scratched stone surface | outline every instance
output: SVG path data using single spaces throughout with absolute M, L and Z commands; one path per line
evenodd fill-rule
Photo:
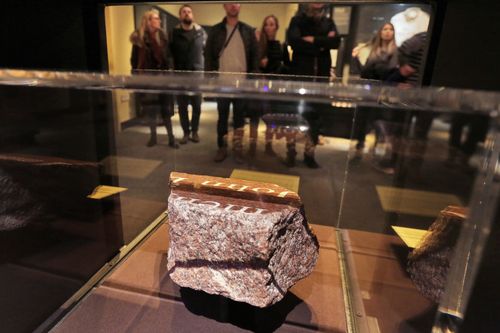
M 186 174 L 172 173 L 170 178 L 171 192 L 168 201 L 170 244 L 168 254 L 168 267 L 171 279 L 178 285 L 219 295 L 260 307 L 265 307 L 280 301 L 292 285 L 312 272 L 318 256 L 318 243 L 316 237 L 308 226 L 304 211 L 297 194 L 276 185 L 213 177 L 205 178 L 201 176 L 192 177 Z M 230 195 L 244 187 L 247 195 Z M 181 184 L 191 183 L 192 186 L 174 186 Z M 288 196 L 290 204 L 285 200 Z M 279 195 L 283 197 L 276 200 Z

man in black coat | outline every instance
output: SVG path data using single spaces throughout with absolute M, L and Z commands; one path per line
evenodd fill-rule
M 287 40 L 293 51 L 291 66 L 291 73 L 297 75 L 319 76 L 330 77 L 331 61 L 330 50 L 338 48 L 340 41 L 335 24 L 332 19 L 326 16 L 326 8 L 324 3 L 312 3 L 305 5 L 304 10 L 293 17 L 289 25 L 287 33 Z M 321 113 L 327 111 L 325 105 L 313 103 L 305 106 L 305 110 L 302 115 L 307 121 L 309 125 L 306 141 L 304 155 L 304 163 L 311 168 L 318 168 L 319 166 L 315 159 L 315 148 L 318 143 L 320 128 L 322 120 Z M 294 165 L 294 156 L 288 156 L 287 165 Z
M 331 61 L 330 50 L 338 48 L 340 41 L 335 24 L 332 19 L 325 15 L 325 4 L 321 3 L 306 4 L 305 10 L 293 17 L 289 25 L 287 36 L 288 43 L 291 47 L 293 51 L 291 70 L 293 74 L 299 75 L 330 76 Z
M 206 37 L 206 32 L 202 27 L 194 22 L 192 8 L 188 5 L 182 5 L 179 11 L 179 25 L 174 28 L 172 32 L 171 44 L 170 44 L 174 60 L 174 70 L 197 71 L 204 71 L 204 65 L 203 49 L 205 45 Z M 185 144 L 190 140 L 196 143 L 199 142 L 198 129 L 201 110 L 202 95 L 189 96 L 180 94 L 177 98 L 179 109 L 179 116 L 184 135 L 178 143 Z M 192 119 L 190 124 L 189 118 L 188 109 L 189 103 L 192 105 Z
M 255 29 L 239 20 L 240 4 L 231 3 L 227 3 L 223 5 L 226 12 L 226 16 L 221 23 L 214 25 L 209 32 L 205 50 L 205 71 L 214 71 L 240 73 L 249 73 L 258 71 L 258 46 L 255 34 Z M 229 112 L 231 102 L 233 105 L 233 124 L 234 128 L 233 141 L 233 149 L 236 162 L 243 163 L 242 145 L 245 110 L 244 101 L 239 99 L 219 98 L 217 102 L 218 106 L 217 140 L 218 148 L 214 161 L 221 162 L 227 157 L 227 145 L 228 123 Z

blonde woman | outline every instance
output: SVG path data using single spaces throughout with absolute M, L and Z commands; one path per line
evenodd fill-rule
M 143 14 L 140 27 L 130 35 L 130 40 L 133 45 L 131 57 L 132 73 L 141 73 L 158 74 L 162 71 L 172 69 L 172 62 L 167 40 L 167 35 L 161 28 L 161 21 L 158 10 L 149 10 Z M 147 144 L 148 147 L 154 146 L 157 142 L 156 122 L 157 114 L 160 113 L 167 131 L 170 147 L 175 148 L 179 147 L 175 140 L 172 127 L 171 118 L 173 115 L 173 100 L 172 96 L 163 94 L 137 94 L 141 107 L 147 117 L 150 130 L 150 138 Z

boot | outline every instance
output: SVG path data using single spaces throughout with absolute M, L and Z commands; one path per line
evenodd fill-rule
M 306 137 L 304 156 L 304 162 L 308 168 L 319 168 L 319 166 L 314 157 L 315 155 L 315 146 L 313 142 L 309 136 Z
M 200 139 L 197 133 L 198 132 L 193 132 L 190 139 L 192 142 L 197 143 L 201 140 Z
M 157 141 L 156 136 L 151 136 L 146 145 L 147 147 L 151 147 L 157 144 Z
M 150 138 L 146 145 L 147 147 L 151 147 L 157 144 L 157 137 L 156 126 L 151 126 L 150 129 Z
M 168 145 L 172 148 L 174 149 L 178 149 L 179 148 L 179 144 L 176 141 L 174 136 L 172 135 L 169 136 L 169 141 Z
M 314 157 L 314 155 L 309 155 L 305 153 L 304 154 L 304 163 L 305 163 L 307 167 L 311 168 L 316 169 L 320 167 L 318 163 L 316 161 Z
M 265 153 L 270 156 L 274 156 L 276 155 L 272 147 L 272 142 L 266 142 L 265 147 Z
M 226 159 L 227 155 L 228 155 L 227 151 L 227 147 L 220 147 L 217 152 L 214 158 L 214 161 L 217 162 L 221 162 Z
M 288 167 L 294 167 L 297 153 L 294 148 L 292 149 L 287 149 L 287 153 L 285 161 L 285 165 Z
M 179 140 L 179 143 L 182 144 L 187 144 L 187 143 L 189 139 L 189 135 L 185 133 L 181 140 Z
M 241 164 L 244 162 L 243 151 L 243 141 L 244 129 L 242 128 L 238 128 L 234 130 L 233 137 L 233 143 L 234 159 L 236 163 Z

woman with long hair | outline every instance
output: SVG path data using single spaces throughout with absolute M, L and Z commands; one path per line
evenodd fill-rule
M 140 27 L 130 35 L 130 40 L 133 45 L 131 57 L 132 73 L 144 73 L 149 72 L 153 74 L 157 71 L 162 71 L 172 69 L 172 60 L 168 45 L 166 33 L 161 28 L 161 21 L 158 10 L 148 10 L 143 14 Z M 175 140 L 172 127 L 171 118 L 173 115 L 173 96 L 162 94 L 137 94 L 142 109 L 147 117 L 150 130 L 150 138 L 146 146 L 151 147 L 157 143 L 156 120 L 158 111 L 162 118 L 167 131 L 170 147 L 175 148 L 179 147 Z
M 276 39 L 277 32 L 279 28 L 278 19 L 273 15 L 269 15 L 264 18 L 261 30 L 256 32 L 259 48 L 259 68 L 262 73 L 274 74 L 278 74 L 283 62 L 283 56 L 282 47 L 280 41 Z M 250 117 L 250 139 L 249 152 L 250 156 L 254 156 L 256 151 L 258 132 L 258 127 L 260 118 L 263 113 L 265 114 L 270 112 L 271 106 L 269 102 L 265 102 L 261 105 L 248 105 L 247 115 Z M 271 129 L 269 127 L 266 131 L 266 152 L 272 155 L 272 138 L 273 134 Z
M 260 33 L 259 44 L 259 50 L 260 60 L 259 65 L 262 72 L 267 73 L 278 74 L 281 69 L 283 62 L 283 53 L 280 41 L 276 39 L 277 32 L 279 28 L 279 23 L 277 17 L 273 15 L 269 15 L 264 18 Z
M 394 26 L 390 23 L 384 23 L 379 29 L 377 33 L 373 38 L 370 44 L 371 50 L 367 59 L 366 63 L 363 67 L 361 73 L 362 78 L 377 80 L 384 80 L 391 71 L 395 69 L 398 65 L 397 46 L 395 42 L 395 33 Z
M 398 66 L 398 61 L 397 46 L 395 42 L 395 32 L 393 24 L 389 23 L 384 23 L 379 29 L 369 45 L 371 49 L 366 62 L 361 71 L 361 78 L 367 79 L 384 81 Z M 356 149 L 356 158 L 360 158 L 364 147 L 366 134 L 369 130 L 370 125 L 377 117 L 374 110 L 362 108 L 358 108 L 357 125 L 355 135 L 357 140 Z M 359 48 L 353 50 L 353 57 L 358 58 Z

